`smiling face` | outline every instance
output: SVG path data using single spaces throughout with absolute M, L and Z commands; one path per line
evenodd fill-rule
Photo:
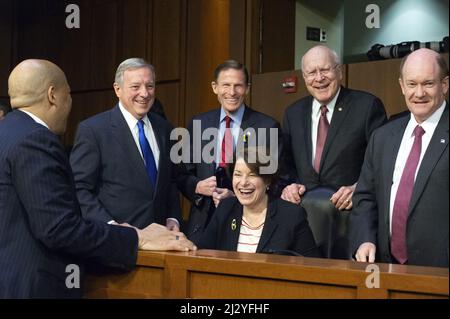
M 443 78 L 436 60 L 436 53 L 430 50 L 425 49 L 421 49 L 410 54 L 403 66 L 402 72 L 402 76 L 399 80 L 402 91 L 408 108 L 415 117 L 416 121 L 420 124 L 432 115 L 443 103 L 449 86 L 449 80 L 448 76 Z
M 228 115 L 236 111 L 244 101 L 245 98 L 249 91 L 249 87 L 246 82 L 245 75 L 243 71 L 230 68 L 220 72 L 216 80 L 217 81 L 212 82 L 212 87 L 214 92 L 217 96 L 220 103 L 224 110 Z
M 323 105 L 327 105 L 335 96 L 341 84 L 342 78 L 342 74 L 340 66 L 333 56 L 332 51 L 325 47 L 320 46 L 311 49 L 305 54 L 302 60 L 302 67 L 303 75 L 307 89 L 312 96 Z
M 142 68 L 126 70 L 123 74 L 123 84 L 114 83 L 114 88 L 117 96 L 124 107 L 129 112 L 136 118 L 139 119 L 143 118 L 149 111 L 154 102 L 155 96 L 155 81 L 153 72 L 147 67 L 142 67 Z
M 262 177 L 255 173 L 250 170 L 250 169 L 242 158 L 238 158 L 235 164 L 232 179 L 233 186 L 234 192 L 237 198 L 242 205 L 251 208 L 263 207 L 267 205 L 267 201 L 268 197 L 266 191 L 267 185 L 264 181 Z

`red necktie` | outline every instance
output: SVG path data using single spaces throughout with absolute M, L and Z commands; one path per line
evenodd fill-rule
M 314 168 L 317 173 L 319 173 L 320 165 L 321 158 L 326 139 L 329 126 L 329 123 L 326 114 L 328 110 L 326 105 L 322 105 L 320 108 L 321 115 L 320 116 L 318 127 L 316 147 L 316 150 L 314 162 Z
M 405 165 L 397 192 L 393 209 L 391 243 L 391 253 L 399 263 L 404 264 L 407 260 L 406 233 L 408 213 L 409 206 L 413 191 L 415 176 L 420 157 L 422 144 L 422 136 L 425 132 L 421 126 L 417 126 L 414 130 L 414 142 Z
M 231 119 L 228 115 L 225 118 L 225 123 L 226 123 L 224 135 L 222 142 L 221 151 L 221 161 L 219 165 L 219 166 L 224 168 L 228 165 L 226 164 L 231 162 L 233 151 L 233 138 L 232 136 L 230 127 Z

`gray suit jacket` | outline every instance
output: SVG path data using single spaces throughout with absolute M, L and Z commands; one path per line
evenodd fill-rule
M 418 170 L 412 197 L 409 208 L 409 214 L 407 222 L 407 238 L 408 264 L 430 266 L 449 267 L 449 261 L 449 194 L 449 121 L 447 104 Z M 354 207 L 350 217 L 350 227 L 351 249 L 354 253 L 363 242 L 371 242 L 377 245 L 377 260 L 384 262 L 392 262 L 390 251 L 390 219 L 389 214 L 392 179 L 396 158 L 404 132 L 410 117 L 402 117 L 387 124 L 374 132 L 368 147 L 360 178 L 353 199 Z

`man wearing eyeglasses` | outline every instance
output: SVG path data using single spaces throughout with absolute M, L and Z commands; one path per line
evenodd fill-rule
M 352 210 L 352 195 L 355 189 L 362 165 L 367 144 L 371 134 L 375 129 L 385 123 L 386 117 L 384 106 L 380 99 L 368 93 L 349 89 L 342 86 L 342 68 L 338 55 L 332 50 L 324 46 L 320 45 L 310 49 L 302 58 L 302 72 L 305 83 L 310 96 L 301 99 L 288 107 L 284 115 L 283 128 L 286 148 L 285 165 L 287 169 L 284 176 L 289 178 L 290 184 L 284 188 L 282 198 L 298 204 L 302 202 L 308 212 L 309 197 L 322 200 L 321 209 L 330 209 L 330 215 L 339 214 L 339 210 Z M 326 247 L 325 256 L 331 257 L 331 247 Z

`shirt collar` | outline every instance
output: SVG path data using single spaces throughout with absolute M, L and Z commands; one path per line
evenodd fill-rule
M 331 101 L 327 104 L 326 105 L 329 112 L 332 113 L 336 104 L 338 97 L 340 93 L 341 88 L 340 86 L 337 92 Z M 314 98 L 313 103 L 313 114 L 314 114 L 318 116 L 320 112 L 320 108 L 323 104 Z
M 129 126 L 130 130 L 132 130 L 137 126 L 138 120 L 127 110 L 125 108 L 122 104 L 123 103 L 119 102 L 119 108 L 126 121 L 128 126 Z M 147 115 L 146 115 L 141 119 L 143 120 L 145 125 L 146 125 L 148 128 L 150 123 Z
M 421 124 L 417 123 L 413 113 L 411 112 L 407 130 L 409 130 L 408 132 L 408 136 L 413 136 L 413 132 L 416 126 L 419 125 L 423 128 L 425 132 L 433 132 L 435 128 L 436 128 L 445 109 L 446 101 L 443 101 L 443 102 L 439 108 L 429 117 L 424 121 Z
M 48 125 L 41 119 L 37 116 L 30 112 L 29 112 L 21 109 L 17 109 L 20 111 L 25 113 L 31 117 L 35 122 L 44 126 L 48 129 L 49 129 Z
M 229 115 L 229 116 L 236 125 L 240 126 L 240 124 L 242 121 L 243 116 L 245 109 L 245 107 L 243 103 L 237 110 Z M 226 113 L 222 106 L 221 108 L 220 117 L 220 122 L 223 122 L 227 114 Z

